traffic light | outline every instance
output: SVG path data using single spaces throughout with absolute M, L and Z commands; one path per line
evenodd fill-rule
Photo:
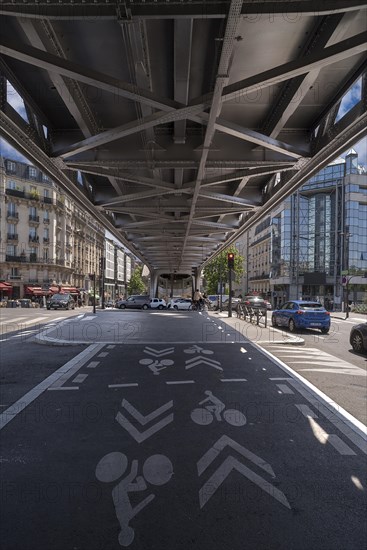
M 235 257 L 234 253 L 228 253 L 227 256 L 228 267 L 229 269 L 233 269 L 234 267 L 234 261 Z

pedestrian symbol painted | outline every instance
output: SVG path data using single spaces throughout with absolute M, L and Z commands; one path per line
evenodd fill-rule
M 247 420 L 245 415 L 241 411 L 234 409 L 229 409 L 225 410 L 226 407 L 224 403 L 217 398 L 211 391 L 207 390 L 204 392 L 208 396 L 198 404 L 206 407 L 194 409 L 191 413 L 191 419 L 196 423 L 200 425 L 206 425 L 211 424 L 215 417 L 216 421 L 221 421 L 223 419 L 232 426 L 242 426 L 246 424 Z
M 141 432 L 120 412 L 118 412 L 115 418 L 122 428 L 128 431 L 133 438 L 139 443 L 147 439 L 162 429 L 173 421 L 174 417 L 173 413 L 169 414 L 146 430 Z M 121 405 L 140 425 L 144 426 L 152 421 L 173 407 L 173 401 L 170 401 L 155 410 L 146 416 L 143 415 L 124 398 Z
M 144 358 L 139 361 L 139 364 L 148 366 L 150 370 L 152 370 L 153 374 L 155 375 L 159 375 L 160 371 L 164 370 L 169 366 L 173 365 L 175 361 L 168 359 L 162 359 L 161 361 L 148 358 Z M 162 368 L 157 368 L 160 367 Z
M 167 456 L 155 454 L 148 458 L 144 463 L 142 469 L 142 475 L 138 475 L 139 467 L 138 460 L 133 460 L 131 466 L 130 473 L 117 484 L 112 490 L 112 497 L 115 508 L 116 516 L 120 525 L 120 532 L 118 537 L 118 541 L 121 546 L 127 547 L 133 542 L 135 535 L 134 529 L 129 525 L 130 521 L 148 505 L 154 500 L 155 494 L 151 493 L 133 507 L 130 501 L 129 493 L 136 492 L 142 492 L 148 489 L 147 483 L 156 486 L 160 486 L 165 484 L 171 479 L 173 472 L 173 467 L 171 462 Z M 97 479 L 102 482 L 109 483 L 116 481 L 123 476 L 128 467 L 128 458 L 123 453 L 117 452 L 111 452 L 103 457 L 97 465 L 95 474 Z

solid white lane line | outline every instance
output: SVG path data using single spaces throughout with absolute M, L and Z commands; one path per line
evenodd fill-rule
M 128 383 L 124 384 L 114 384 L 108 385 L 108 388 L 113 388 L 130 387 L 138 387 L 138 383 Z
M 276 384 L 276 385 L 283 394 L 294 394 L 293 390 L 286 385 L 284 384 Z
M 317 414 L 307 405 L 303 404 L 296 404 L 295 407 L 307 418 L 318 418 Z
M 285 372 L 291 374 L 292 378 L 288 381 L 298 392 L 331 422 L 359 448 L 363 453 L 367 454 L 367 429 L 365 425 L 336 403 L 329 397 L 301 375 L 296 372 L 289 366 L 266 349 L 256 346 L 262 354 L 268 357 Z
M 67 390 L 65 391 L 74 390 L 79 390 L 79 386 L 75 386 L 69 387 L 65 386 L 61 386 L 59 387 L 52 387 L 48 388 L 48 391 L 62 391 Z
M 90 362 L 87 366 L 87 368 L 96 368 L 100 363 L 100 361 L 94 361 Z M 99 354 L 98 356 L 100 356 Z
M 292 378 L 288 377 L 273 377 L 268 379 L 274 381 L 281 380 L 279 381 L 284 380 L 289 380 Z
M 75 357 L 65 364 L 28 392 L 7 409 L 0 415 L 0 430 L 2 429 L 21 412 L 44 392 L 49 389 L 51 385 L 58 381 L 64 374 L 69 373 L 76 367 L 80 368 L 97 352 L 103 347 L 103 345 L 97 344 L 93 344 L 84 350 Z
M 84 382 L 84 381 L 88 376 L 88 374 L 79 374 L 71 381 L 74 383 L 80 383 Z

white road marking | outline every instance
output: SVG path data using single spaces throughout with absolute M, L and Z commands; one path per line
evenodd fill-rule
M 247 379 L 220 379 L 221 382 L 247 382 Z
M 85 380 L 88 376 L 88 374 L 79 374 L 71 381 L 74 383 L 81 383 L 85 381 Z
M 124 384 L 114 384 L 108 385 L 109 388 L 113 388 L 128 387 L 138 387 L 138 383 L 128 383 Z
M 102 357 L 101 358 L 105 357 L 110 353 L 106 352 L 103 352 L 99 354 L 98 357 Z
M 79 386 L 75 386 L 69 387 L 65 386 L 61 386 L 59 387 L 52 387 L 48 388 L 48 391 L 60 391 L 67 390 L 65 391 L 72 390 L 79 390 Z
M 288 377 L 273 377 L 271 378 L 268 379 L 274 381 L 281 380 L 289 380 L 292 378 Z
M 311 418 L 318 418 L 318 415 L 312 411 L 310 407 L 308 405 L 302 404 L 296 404 L 295 406 L 306 418 L 310 417 Z
M 94 361 L 90 362 L 87 366 L 87 368 L 96 368 L 100 363 L 100 361 Z M 100 356 L 99 354 L 98 357 Z
M 255 345 L 259 350 L 263 354 L 268 357 L 285 372 L 289 373 L 292 377 L 288 382 L 309 402 L 331 422 L 359 448 L 363 453 L 367 454 L 367 430 L 366 426 L 337 404 L 333 400 L 286 364 L 267 350 Z
M 41 382 L 13 404 L 0 415 L 0 430 L 2 429 L 21 412 L 31 403 L 47 390 L 67 373 L 70 377 L 70 371 L 74 374 L 76 366 L 79 370 L 93 355 L 100 350 L 102 346 L 99 344 L 93 344 L 84 350 Z
M 335 434 L 330 434 L 326 433 L 323 429 L 313 418 L 309 418 L 309 422 L 313 433 L 316 438 L 319 442 L 323 444 L 330 443 L 340 454 L 345 455 L 355 455 L 356 453 L 345 443 Z
M 109 345 L 108 344 L 107 349 L 114 349 L 115 347 L 115 345 Z
M 180 381 L 166 381 L 167 386 L 168 385 L 189 384 L 195 383 L 195 381 L 193 380 L 184 380 Z
M 287 394 L 294 394 L 293 390 L 286 385 L 284 384 L 276 384 L 276 385 L 282 393 Z

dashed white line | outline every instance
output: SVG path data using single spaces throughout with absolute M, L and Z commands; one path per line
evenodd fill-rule
M 96 368 L 100 363 L 100 361 L 94 361 L 90 362 L 87 366 L 87 368 Z M 100 356 L 99 354 L 98 356 Z
M 221 382 L 247 382 L 247 379 L 220 379 Z
M 318 418 L 317 414 L 313 411 L 311 409 L 308 405 L 302 404 L 295 404 L 296 407 L 307 419 L 308 417 L 313 418 Z
M 293 390 L 286 385 L 284 384 L 276 384 L 276 385 L 283 394 L 294 394 Z
M 98 357 L 102 358 L 107 356 L 108 354 L 108 352 L 103 352 L 99 354 Z
M 81 383 L 85 381 L 85 380 L 88 376 L 88 374 L 79 374 L 71 381 L 74 383 Z
M 128 383 L 124 384 L 112 384 L 108 385 L 108 388 L 114 388 L 131 387 L 138 387 L 138 383 Z
M 196 382 L 193 380 L 182 380 L 180 381 L 166 381 L 166 384 L 169 385 L 174 385 L 189 384 L 193 384 Z

